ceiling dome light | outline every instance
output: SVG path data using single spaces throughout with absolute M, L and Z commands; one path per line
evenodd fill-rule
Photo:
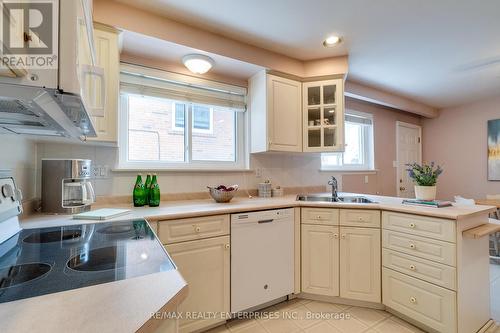
M 336 45 L 340 43 L 341 42 L 341 38 L 337 36 L 331 35 L 333 36 L 330 36 L 324 40 L 323 45 L 326 47 L 331 47 Z
M 204 55 L 198 54 L 190 54 L 183 57 L 182 60 L 183 64 L 192 72 L 196 74 L 203 74 L 209 71 L 213 67 L 215 63 L 212 58 Z

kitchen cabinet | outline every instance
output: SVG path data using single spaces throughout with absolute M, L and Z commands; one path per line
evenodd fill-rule
M 381 301 L 381 269 L 380 248 L 381 244 L 380 233 L 380 229 L 373 228 L 351 227 L 340 227 L 340 296 L 344 298 L 380 303 Z
M 89 141 L 94 141 L 109 142 L 113 143 L 117 142 L 117 123 L 119 92 L 119 65 L 120 61 L 119 50 L 119 31 L 111 27 L 96 23 L 94 25 L 94 39 L 96 54 L 96 67 L 103 71 L 104 79 L 96 79 L 88 81 L 88 84 L 93 84 L 90 90 L 94 93 L 90 99 L 93 105 L 90 107 L 97 137 L 93 138 L 88 138 Z M 100 86 L 104 84 L 104 87 Z
M 330 296 L 339 296 L 339 227 L 335 226 L 302 224 L 301 228 L 302 244 L 302 292 Z
M 269 151 L 302 152 L 302 86 L 301 82 L 269 74 L 265 71 L 261 71 L 249 79 L 249 102 L 251 149 L 251 153 L 256 153 Z
M 344 88 L 343 79 L 336 79 L 303 83 L 303 152 L 333 152 L 344 151 Z
M 191 332 L 200 330 L 216 324 L 225 322 L 225 318 L 221 318 L 221 314 L 230 312 L 230 236 L 217 237 L 165 245 L 167 250 L 188 285 L 189 290 L 187 298 L 180 304 L 178 310 L 184 317 L 179 320 L 179 332 Z M 216 317 L 195 318 L 199 313 L 216 313 Z M 185 317 L 191 314 L 191 318 Z
M 314 208 L 302 208 L 302 292 L 307 293 L 326 296 L 339 296 L 346 299 L 381 303 L 381 258 L 380 211 L 376 210 L 365 210 Z

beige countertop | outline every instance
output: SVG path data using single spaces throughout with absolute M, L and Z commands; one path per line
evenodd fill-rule
M 92 209 L 105 208 L 130 208 L 131 213 L 106 221 L 140 218 L 144 218 L 151 222 L 191 217 L 233 213 L 290 207 L 313 207 L 336 208 L 367 209 L 376 209 L 443 218 L 457 220 L 479 214 L 486 214 L 497 209 L 492 206 L 468 205 L 456 205 L 444 208 L 432 208 L 407 205 L 403 205 L 401 198 L 367 195 L 361 195 L 376 201 L 377 203 L 368 204 L 333 202 L 297 202 L 295 194 L 278 198 L 238 197 L 227 203 L 217 203 L 212 200 L 190 200 L 161 202 L 160 207 L 134 207 L 130 204 L 122 204 L 96 205 Z M 95 221 L 74 220 L 71 215 L 60 215 L 34 214 L 23 218 L 21 225 L 25 228 L 31 228 L 88 223 L 94 223 Z M 344 196 L 360 194 L 344 193 L 339 193 Z
M 183 298 L 187 288 L 185 283 L 178 271 L 170 271 L 109 283 L 0 304 L 0 322 L 2 322 L 2 332 L 23 332 L 27 331 L 60 332 L 132 332 L 140 329 L 146 331 L 155 324 L 150 319 L 152 313 L 170 306 L 175 307 Z M 400 198 L 365 195 L 378 203 L 360 204 L 312 202 L 298 202 L 295 195 L 277 198 L 235 198 L 229 203 L 220 204 L 210 200 L 191 200 L 162 202 L 160 207 L 154 208 L 147 207 L 135 208 L 130 204 L 115 204 L 94 206 L 95 209 L 106 207 L 131 209 L 131 213 L 107 221 L 144 218 L 152 222 L 173 219 L 290 207 L 307 207 L 377 209 L 458 220 L 475 215 L 483 215 L 496 210 L 491 206 L 456 206 L 445 208 L 432 208 L 403 205 Z M 34 214 L 23 218 L 20 225 L 24 228 L 34 228 L 75 224 L 92 223 L 97 221 L 75 220 L 69 215 Z M 353 195 L 343 193 L 340 195 Z
M 45 332 L 49 333 L 64 332 L 100 333 L 148 331 L 143 328 L 147 322 L 148 327 L 154 328 L 156 320 L 150 318 L 156 311 L 176 311 L 176 305 L 182 301 L 186 295 L 187 290 L 186 283 L 177 270 L 171 270 L 124 280 L 35 297 L 0 304 L 0 315 L 1 331 L 5 333 L 16 332 Z

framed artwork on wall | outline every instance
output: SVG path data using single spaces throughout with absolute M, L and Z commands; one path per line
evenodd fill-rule
M 500 181 L 500 119 L 495 120 L 489 120 L 488 123 L 488 180 L 493 181 Z

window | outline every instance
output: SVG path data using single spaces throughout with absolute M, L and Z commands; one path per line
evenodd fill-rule
M 193 131 L 198 132 L 213 133 L 213 128 L 212 126 L 213 122 L 213 108 L 207 106 L 201 105 L 193 105 Z M 175 112 L 174 117 L 174 129 L 184 129 L 185 123 L 185 119 L 184 104 L 180 103 L 174 103 Z
M 202 98 L 208 89 L 200 90 L 198 95 L 185 96 L 176 91 L 155 88 L 153 79 L 141 77 L 139 82 L 122 74 L 120 108 L 120 158 L 119 169 L 225 169 L 245 168 L 247 164 L 244 127 L 245 113 L 239 104 L 231 105 L 238 96 L 231 96 L 231 102 L 226 105 L 220 95 L 217 99 Z M 207 104 L 213 100 L 214 104 Z
M 347 111 L 345 118 L 345 152 L 341 153 L 324 153 L 321 157 L 321 168 L 324 170 L 374 170 L 373 153 L 373 120 L 371 115 L 353 111 Z

